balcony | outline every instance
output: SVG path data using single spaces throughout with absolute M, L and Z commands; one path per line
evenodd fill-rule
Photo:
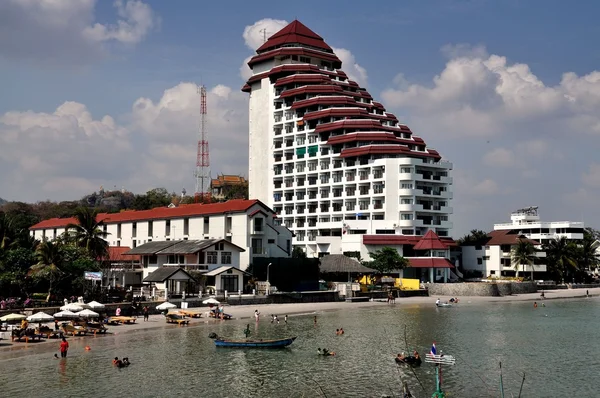
M 172 267 L 181 267 L 187 270 L 202 271 L 208 271 L 209 267 L 209 264 L 184 264 L 170 263 L 166 263 L 168 264 L 163 264 L 163 266 Z
M 252 255 L 255 256 L 265 256 L 269 253 L 268 252 L 267 248 L 263 247 L 252 247 Z

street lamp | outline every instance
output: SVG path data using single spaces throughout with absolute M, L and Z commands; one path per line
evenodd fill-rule
M 268 296 L 270 292 L 270 288 L 269 273 L 269 269 L 272 264 L 273 263 L 269 263 L 267 266 L 267 294 Z

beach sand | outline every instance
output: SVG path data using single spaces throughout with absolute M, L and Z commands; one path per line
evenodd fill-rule
M 276 314 L 282 323 L 285 315 L 294 316 L 309 314 L 318 314 L 328 311 L 353 308 L 368 308 L 379 306 L 433 305 L 437 297 L 420 296 L 416 297 L 397 298 L 395 304 L 389 304 L 385 301 L 353 302 L 294 303 L 290 304 L 240 305 L 229 306 L 225 304 L 224 312 L 231 315 L 234 320 L 254 319 L 254 311 L 258 310 L 260 314 L 260 322 L 270 322 L 270 314 Z M 140 315 L 135 324 L 127 325 L 109 326 L 106 335 L 73 337 L 69 336 L 69 341 L 99 338 L 105 338 L 124 333 L 131 333 L 158 328 L 182 328 L 213 324 L 224 321 L 207 318 L 208 307 L 191 308 L 187 311 L 202 313 L 202 318 L 190 319 L 190 326 L 182 326 L 167 324 L 163 315 L 151 315 L 146 323 Z M 33 352 L 39 349 L 47 350 L 49 345 L 58 345 L 59 339 L 44 339 L 40 342 L 11 342 L 9 332 L 2 332 L 4 339 L 0 341 L 0 360 L 14 356 L 15 350 Z M 541 302 L 540 292 L 499 297 L 481 297 L 477 296 L 459 297 L 460 301 L 458 305 L 460 307 L 493 303 L 536 301 Z M 544 291 L 546 300 L 577 298 L 585 298 L 587 289 L 567 289 L 569 290 L 554 290 Z M 600 300 L 600 287 L 588 289 L 591 300 Z M 442 296 L 440 299 L 444 302 L 451 298 Z M 178 312 L 176 308 L 168 312 Z

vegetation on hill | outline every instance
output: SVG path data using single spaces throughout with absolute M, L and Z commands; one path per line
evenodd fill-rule
M 0 199 L 0 206 L 6 203 L 7 201 L 5 199 L 1 198 Z

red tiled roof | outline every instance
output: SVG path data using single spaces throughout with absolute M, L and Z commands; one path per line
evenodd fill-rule
M 431 157 L 437 159 L 441 158 L 438 154 L 418 152 L 411 151 L 408 147 L 400 145 L 369 145 L 360 147 L 343 149 L 339 156 L 343 158 L 361 156 L 375 154 L 409 154 L 418 157 Z
M 370 116 L 367 110 L 360 108 L 344 108 L 330 108 L 318 111 L 309 112 L 304 115 L 303 120 L 307 121 L 327 117 L 368 117 Z
M 409 266 L 415 268 L 455 268 L 447 259 L 438 257 L 429 258 L 423 257 L 410 257 L 412 258 L 407 258 L 409 262 Z
M 409 245 L 413 246 L 417 244 L 422 238 L 421 236 L 403 235 L 363 235 L 363 244 L 368 245 Z M 451 238 L 443 237 L 438 239 L 446 245 L 446 246 L 451 247 L 457 245 L 455 241 Z
M 360 103 L 356 102 L 355 98 L 344 96 L 336 96 L 325 96 L 308 99 L 304 100 L 300 100 L 296 101 L 292 104 L 291 109 L 299 109 L 315 105 L 341 105 L 358 106 L 371 107 L 371 104 Z
M 252 68 L 253 65 L 259 62 L 272 59 L 277 56 L 295 55 L 312 56 L 318 57 L 318 58 L 334 62 L 337 62 L 341 64 L 341 60 L 334 54 L 326 53 L 305 48 L 291 47 L 285 47 L 271 50 L 258 54 L 251 58 L 249 62 L 248 61 L 248 66 Z
M 441 241 L 437 234 L 433 230 L 429 230 L 418 243 L 414 246 L 414 250 L 445 250 L 449 248 L 445 243 Z
M 406 139 L 401 139 L 397 137 L 392 133 L 388 132 L 354 132 L 341 135 L 333 136 L 328 139 L 327 144 L 330 145 L 340 144 L 349 142 L 366 141 L 384 141 L 405 144 L 414 143 L 410 140 Z
M 488 233 L 489 240 L 484 245 L 516 245 L 521 240 L 529 241 L 534 245 L 540 245 L 540 243 L 534 240 L 529 239 L 524 236 L 510 230 L 499 230 Z
M 363 244 L 368 245 L 414 245 L 418 243 L 422 236 L 393 235 L 363 235 Z
M 110 262 L 141 262 L 141 255 L 128 255 L 124 253 L 132 249 L 126 246 L 121 246 L 117 247 L 115 246 L 111 246 L 107 249 L 109 254 L 108 258 Z
M 252 206 L 258 204 L 272 213 L 274 212 L 267 206 L 258 200 L 250 200 L 236 199 L 221 203 L 203 204 L 194 204 L 182 205 L 173 208 L 163 207 L 140 211 L 132 210 L 123 211 L 119 213 L 102 213 L 98 214 L 97 219 L 106 223 L 113 223 L 134 221 L 164 219 L 198 216 L 204 215 L 240 212 L 244 212 Z M 76 218 L 53 218 L 41 222 L 30 227 L 30 230 L 64 227 L 72 223 L 76 223 Z
M 257 49 L 258 53 L 287 44 L 300 44 L 305 45 L 323 50 L 332 54 L 333 50 L 324 41 L 322 37 L 318 35 L 297 20 L 295 20 L 269 38 L 264 44 Z
M 403 131 L 400 127 L 383 126 L 380 121 L 368 119 L 364 120 L 358 119 L 351 119 L 347 120 L 336 121 L 328 123 L 324 123 L 317 125 L 315 129 L 315 133 L 319 133 L 337 130 L 340 129 L 360 129 L 367 130 L 400 132 Z

